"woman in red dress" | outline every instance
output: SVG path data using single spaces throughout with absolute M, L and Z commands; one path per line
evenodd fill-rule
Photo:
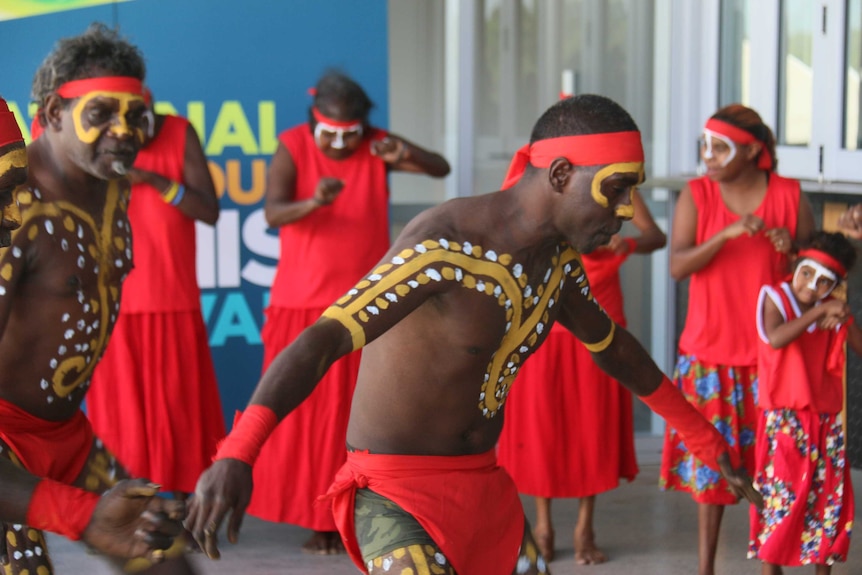
M 687 182 L 676 204 L 671 237 L 671 275 L 678 281 L 689 278 L 689 300 L 685 326 L 680 339 L 675 381 L 682 392 L 723 435 L 737 452 L 750 475 L 754 473 L 754 449 L 756 425 L 757 335 L 753 319 L 760 286 L 778 282 L 788 271 L 787 256 L 796 241 L 807 241 L 815 227 L 810 205 L 801 192 L 798 182 L 775 174 L 775 137 L 755 111 L 737 103 L 718 110 L 706 123 L 701 149 L 707 175 Z M 725 505 L 738 502 L 722 477 L 688 453 L 675 429 L 666 428 L 660 487 L 689 492 L 698 504 L 699 575 L 713 575 L 719 531 Z
M 279 228 L 281 251 L 262 334 L 264 349 L 263 372 L 292 340 L 379 261 L 389 246 L 388 173 L 395 170 L 445 177 L 450 167 L 443 157 L 367 123 L 373 103 L 355 81 L 339 72 L 330 72 L 318 80 L 308 121 L 282 132 L 269 170 L 264 212 L 269 226 Z M 302 550 L 312 553 L 329 554 L 344 552 L 329 505 L 315 504 L 317 497 L 325 493 L 345 459 L 346 429 L 360 356 L 358 351 L 336 362 L 307 400 L 280 424 L 263 448 L 254 469 L 255 490 L 247 512 L 265 520 L 295 524 L 315 531 Z

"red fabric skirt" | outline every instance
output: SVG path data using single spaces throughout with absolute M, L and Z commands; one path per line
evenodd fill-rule
M 17 463 L 34 475 L 52 479 L 70 485 L 76 480 L 88 458 L 92 447 L 94 437 L 92 428 L 83 412 L 77 411 L 74 416 L 67 420 L 58 422 L 41 419 L 4 400 L 0 401 L 0 453 L 4 444 L 12 451 L 4 456 Z
M 846 462 L 842 414 L 819 414 L 811 411 L 779 410 L 765 410 L 759 419 L 755 484 L 765 497 L 762 511 L 752 506 L 750 512 L 750 528 L 749 557 L 777 565 L 794 566 L 813 564 L 830 564 L 846 561 L 854 515 L 854 499 L 849 466 Z
M 337 531 L 330 506 L 316 503 L 316 499 L 327 491 L 336 473 L 345 461 L 346 433 L 352 397 L 361 357 L 360 352 L 354 352 L 335 362 L 308 398 L 279 424 L 264 445 L 254 468 L 253 480 L 255 485 L 248 513 L 265 520 L 288 523 L 319 531 Z M 324 309 L 289 309 L 270 306 L 265 313 L 267 317 L 261 334 L 264 347 L 264 372 L 276 356 L 306 328 L 319 318 Z
M 582 497 L 599 494 L 617 487 L 621 477 L 631 481 L 638 473 L 634 444 L 631 393 L 596 366 L 589 352 L 566 330 L 552 330 L 545 342 L 525 364 L 514 383 L 505 407 L 505 422 L 498 446 L 498 462 L 512 475 L 520 493 L 549 498 Z
M 199 310 L 179 312 L 121 314 L 104 355 L 94 372 L 93 383 L 86 400 L 87 412 L 96 433 L 133 475 L 150 479 L 169 491 L 193 492 L 199 475 L 209 466 L 217 444 L 225 435 L 224 419 L 206 329 Z
M 345 547 L 356 565 L 362 572 L 367 573 L 356 538 L 354 523 L 355 488 L 366 488 L 393 501 L 414 517 L 440 548 L 458 574 L 510 575 L 514 572 L 524 534 L 524 512 L 514 484 L 504 470 L 497 465 L 493 450 L 481 454 L 461 456 L 431 456 L 370 454 L 366 452 L 351 452 L 324 499 L 331 499 L 333 509 Z
M 731 448 L 735 450 L 750 476 L 754 473 L 757 414 L 756 402 L 757 386 L 756 366 L 726 366 L 700 361 L 692 355 L 680 355 L 674 375 L 675 383 L 686 398 L 695 407 L 720 431 Z M 719 472 L 711 469 L 692 456 L 683 443 L 676 430 L 668 426 L 665 433 L 660 481 L 660 487 L 665 490 L 676 490 L 690 492 L 693 499 L 699 503 L 727 505 L 739 502 Z

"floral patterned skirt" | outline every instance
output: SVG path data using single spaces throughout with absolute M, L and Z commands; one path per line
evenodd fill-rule
M 755 484 L 764 496 L 764 508 L 759 510 L 752 506 L 750 514 L 750 539 L 748 556 L 776 565 L 795 566 L 814 564 L 828 564 L 846 560 L 854 514 L 854 500 L 849 468 L 846 463 L 842 414 L 820 414 L 815 412 L 777 409 L 764 411 L 759 421 Z
M 674 375 L 674 381 L 687 400 L 695 406 L 723 435 L 732 449 L 736 451 L 751 476 L 754 470 L 754 443 L 757 419 L 756 397 L 757 389 L 756 366 L 728 366 L 700 361 L 694 355 L 679 355 Z M 659 484 L 663 490 L 676 490 L 689 492 L 697 503 L 721 505 L 735 504 L 738 500 L 718 471 L 710 469 L 688 451 L 674 428 L 666 427 L 661 472 Z

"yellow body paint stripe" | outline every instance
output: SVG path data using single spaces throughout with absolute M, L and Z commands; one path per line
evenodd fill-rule
M 413 561 L 416 571 L 416 575 L 431 575 L 428 564 L 428 559 L 421 545 L 408 545 L 408 551 Z
M 28 159 L 26 149 L 22 147 L 3 154 L 0 158 L 0 174 L 4 174 L 14 168 L 26 168 L 28 165 Z
M 350 312 L 343 308 L 336 306 L 331 306 L 323 312 L 322 317 L 326 317 L 337 321 L 345 327 L 351 335 L 352 341 L 352 351 L 356 351 L 364 346 L 366 342 L 366 338 L 364 330 L 361 324 L 355 320 Z
M 591 343 L 582 342 L 586 349 L 592 353 L 598 353 L 606 350 L 614 339 L 616 323 L 611 320 L 611 327 L 607 336 L 599 342 Z

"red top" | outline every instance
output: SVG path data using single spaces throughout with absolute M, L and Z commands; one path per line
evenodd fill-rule
M 763 309 L 767 296 L 773 301 L 787 322 L 802 315 L 788 283 L 783 281 L 780 285 L 762 287 L 757 304 L 758 356 L 758 405 L 764 409 L 779 409 L 810 410 L 824 414 L 835 414 L 841 411 L 843 406 L 843 375 L 845 355 L 842 350 L 846 337 L 846 328 L 835 330 L 821 330 L 813 323 L 797 338 L 783 348 L 773 349 L 769 344 L 763 325 Z M 837 357 L 840 361 L 827 361 Z
M 132 187 L 128 216 L 132 228 L 134 267 L 122 287 L 121 313 L 139 313 L 200 310 L 200 294 L 196 274 L 196 241 L 194 220 L 163 200 L 158 190 L 148 184 L 137 184 Z M 177 182 L 183 183 L 183 171 L 188 121 L 181 117 L 167 115 L 155 138 L 140 151 L 134 164 L 135 168 L 151 171 Z
M 386 137 L 386 131 L 372 129 L 356 152 L 341 161 L 328 158 L 317 148 L 309 125 L 302 124 L 282 132 L 278 138 L 290 154 L 296 167 L 295 200 L 311 199 L 321 177 L 334 177 L 345 181 L 345 186 L 332 204 L 321 207 L 303 218 L 280 228 L 280 257 L 271 291 L 271 305 L 285 308 L 326 308 L 344 294 L 377 263 L 389 247 L 388 201 L 389 195 L 386 164 L 378 157 L 371 154 L 370 142 Z
M 723 365 L 742 366 L 754 366 L 757 362 L 757 341 L 755 325 L 751 318 L 755 317 L 757 296 L 761 286 L 775 284 L 783 278 L 787 271 L 787 257 L 777 252 L 768 238 L 762 232 L 752 236 L 744 235 L 726 242 L 708 265 L 691 275 L 687 318 L 679 344 L 680 352 L 695 355 L 699 360 Z M 788 228 L 792 239 L 796 237 L 798 214 L 801 193 L 798 181 L 785 178 L 772 173 L 764 200 L 753 213 L 764 221 L 765 230 L 778 227 Z M 688 182 L 698 212 L 697 219 L 696 244 L 700 244 L 741 218 L 729 210 L 723 200 L 718 183 L 704 177 Z

